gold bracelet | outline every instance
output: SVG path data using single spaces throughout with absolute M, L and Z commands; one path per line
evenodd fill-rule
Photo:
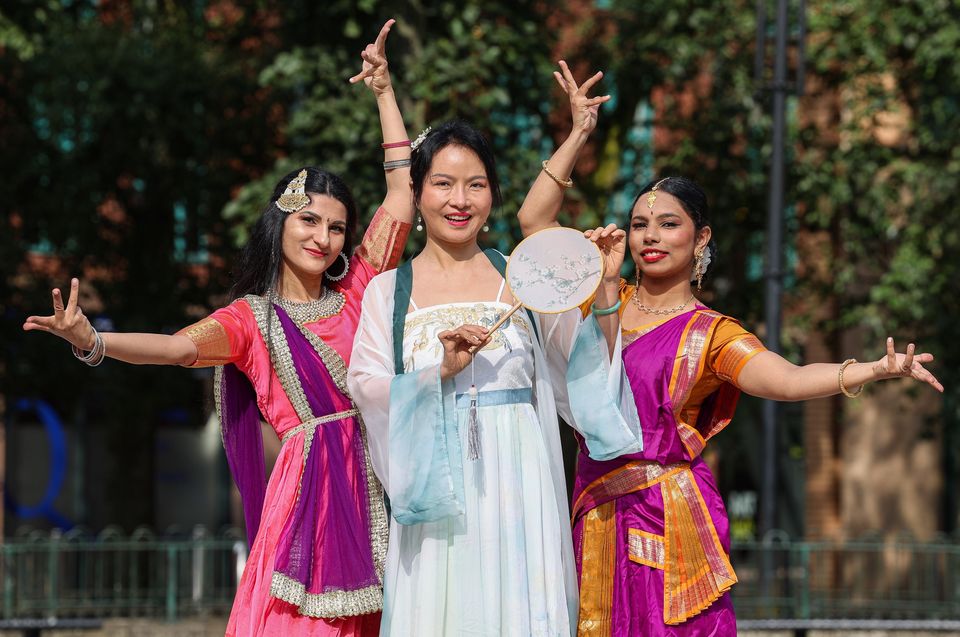
M 863 385 L 861 385 L 857 391 L 852 393 L 844 385 L 843 377 L 845 368 L 849 365 L 857 362 L 856 359 L 851 358 L 843 362 L 840 366 L 838 376 L 838 381 L 840 392 L 845 396 L 849 398 L 856 398 L 863 392 Z
M 557 175 L 550 171 L 547 165 L 548 163 L 546 159 L 542 163 L 542 167 L 543 171 L 557 183 L 560 187 L 565 189 L 569 188 L 573 186 L 573 181 L 569 178 L 565 180 L 558 177 Z

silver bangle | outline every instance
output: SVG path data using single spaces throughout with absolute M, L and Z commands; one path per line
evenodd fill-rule
M 75 345 L 71 345 L 73 354 L 77 359 L 91 367 L 95 367 L 101 364 L 105 356 L 105 345 L 101 335 L 95 328 L 91 328 L 94 329 L 95 341 L 93 348 L 85 354 L 80 348 Z
M 411 165 L 411 161 L 408 157 L 404 159 L 402 159 L 387 161 L 383 162 L 383 167 L 385 171 L 394 169 L 398 168 L 407 167 Z

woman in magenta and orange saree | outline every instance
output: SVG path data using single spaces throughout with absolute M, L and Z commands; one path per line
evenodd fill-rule
M 390 82 L 383 48 L 392 20 L 383 27 L 377 40 L 363 52 L 363 71 L 351 80 L 364 80 L 376 96 L 383 130 L 387 193 L 357 249 L 353 251 L 358 211 L 346 184 L 334 174 L 310 166 L 292 172 L 278 183 L 241 256 L 233 292 L 236 301 L 174 335 L 97 333 L 77 306 L 78 281 L 74 279 L 66 308 L 58 289 L 53 292 L 55 315 L 29 318 L 23 328 L 49 331 L 73 343 L 75 355 L 90 364 L 98 364 L 106 356 L 138 364 L 176 364 L 194 367 L 219 366 L 215 378 L 216 402 L 228 464 L 241 493 L 250 551 L 227 626 L 226 635 L 371 636 L 379 632 L 384 566 L 388 537 L 382 489 L 372 469 L 364 426 L 346 388 L 346 376 L 365 289 L 374 276 L 398 265 L 413 216 L 409 169 L 410 145 Z M 282 444 L 269 481 L 265 473 L 260 419 L 270 424 Z
M 593 432 L 588 440 L 578 435 L 580 450 L 573 497 L 574 544 L 580 582 L 579 636 L 736 636 L 736 623 L 729 590 L 738 580 L 730 561 L 728 519 L 715 480 L 701 456 L 707 442 L 731 421 L 740 392 L 777 400 L 801 400 L 841 393 L 855 397 L 854 388 L 873 380 L 909 376 L 943 390 L 922 364 L 933 359 L 930 354 L 896 353 L 889 338 L 886 356 L 873 363 L 814 364 L 797 367 L 769 351 L 736 321 L 698 303 L 690 280 L 699 284 L 711 260 L 711 230 L 708 224 L 706 196 L 695 183 L 678 176 L 648 183 L 632 205 L 629 235 L 609 227 L 586 232 L 604 251 L 607 273 L 592 303 L 584 308 L 587 319 L 579 332 L 567 378 L 572 411 L 581 431 Z M 639 451 L 618 455 L 604 439 L 604 428 L 617 430 L 613 421 L 631 421 L 640 428 Z M 584 378 L 607 371 L 609 395 L 603 399 L 577 391 Z M 619 275 L 627 244 L 638 267 L 638 285 L 628 285 Z

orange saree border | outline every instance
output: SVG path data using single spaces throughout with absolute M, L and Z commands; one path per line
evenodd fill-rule
M 615 501 L 610 501 L 590 510 L 585 516 L 583 532 L 584 541 L 581 562 L 580 597 L 580 612 L 578 622 L 578 637 L 608 637 L 612 630 L 612 621 L 614 574 L 616 566 L 616 528 Z
M 664 525 L 664 622 L 669 625 L 681 624 L 709 607 L 737 582 L 733 568 L 721 544 L 715 527 L 692 473 L 688 470 L 675 475 L 672 479 L 661 483 L 665 514 Z

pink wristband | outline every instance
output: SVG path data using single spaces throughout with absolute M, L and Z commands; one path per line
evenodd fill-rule
M 382 149 L 388 149 L 406 147 L 412 145 L 409 139 L 401 141 L 381 144 Z

